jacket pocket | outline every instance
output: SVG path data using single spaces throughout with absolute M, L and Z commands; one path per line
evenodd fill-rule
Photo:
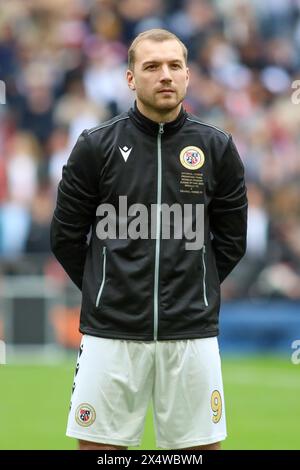
M 205 245 L 203 245 L 202 252 L 202 261 L 203 279 L 203 298 L 204 304 L 207 308 L 208 304 L 207 295 L 206 276 L 206 250 Z
M 106 247 L 104 246 L 102 250 L 102 278 L 100 286 L 98 292 L 96 300 L 96 306 L 98 309 L 105 283 L 106 271 Z

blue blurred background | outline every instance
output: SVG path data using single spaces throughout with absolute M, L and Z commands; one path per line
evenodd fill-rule
M 223 352 L 281 352 L 290 356 L 292 340 L 300 339 L 300 104 L 293 103 L 293 82 L 300 78 L 300 0 L 243 1 L 239 0 L 119 0 L 51 0 L 1 1 L 0 18 L 0 78 L 6 87 L 6 104 L 0 104 L 0 260 L 1 301 L 0 308 L 0 336 L 14 353 L 22 346 L 34 347 L 48 354 L 77 347 L 79 339 L 77 330 L 80 295 L 49 252 L 49 226 L 62 168 L 80 132 L 127 109 L 133 103 L 133 95 L 128 89 L 125 79 L 127 48 L 134 37 L 143 30 L 156 27 L 166 28 L 177 34 L 188 47 L 191 76 L 189 91 L 184 104 L 187 110 L 200 116 L 202 120 L 223 128 L 232 133 L 246 168 L 249 202 L 248 250 L 243 260 L 222 286 L 223 297 L 221 341 Z

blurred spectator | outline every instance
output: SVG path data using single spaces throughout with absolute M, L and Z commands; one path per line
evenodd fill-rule
M 24 81 L 24 95 L 23 106 L 18 110 L 19 118 L 18 124 L 21 129 L 33 133 L 41 145 L 45 145 L 53 129 L 53 110 L 52 81 L 50 78 L 51 71 L 46 65 L 33 62 L 25 68 L 23 77 Z
M 25 246 L 25 253 L 38 253 L 47 255 L 51 252 L 50 248 L 49 229 L 49 225 L 54 211 L 53 202 L 51 197 L 50 188 L 46 187 L 40 187 L 32 202 L 30 221 Z
M 107 108 L 100 102 L 97 104 L 86 96 L 84 86 L 80 77 L 75 77 L 70 79 L 63 96 L 58 99 L 55 109 L 54 120 L 56 125 L 63 126 L 69 129 L 69 150 L 73 147 L 79 135 L 84 128 L 90 128 L 95 126 L 100 122 L 107 119 L 109 115 Z M 53 130 L 52 136 L 56 133 Z
M 248 217 L 247 252 L 248 256 L 255 259 L 264 259 L 266 255 L 268 246 L 269 217 L 266 208 L 265 199 L 263 191 L 255 184 L 248 183 L 247 187 L 248 191 L 248 203 L 249 201 Z
M 257 277 L 266 264 L 266 260 L 268 255 L 269 227 L 270 221 L 266 206 L 265 194 L 261 187 L 254 183 L 248 183 L 248 203 L 249 205 L 248 212 L 247 250 L 246 254 L 239 264 L 239 269 L 236 269 L 225 281 L 222 287 L 224 296 L 228 299 L 235 298 L 241 298 L 251 296 L 254 292 L 254 285 L 257 281 Z M 255 296 L 259 293 L 255 291 Z
M 49 142 L 49 150 L 50 154 L 49 163 L 49 177 L 52 184 L 53 192 L 54 193 L 57 187 L 62 175 L 62 170 L 63 166 L 67 161 L 70 152 L 69 137 L 69 132 L 67 127 L 57 127 L 54 131 Z
M 127 110 L 133 100 L 129 93 L 127 84 L 125 79 L 126 67 L 125 61 L 126 57 L 126 48 L 120 43 L 104 43 L 99 40 L 92 39 L 87 46 L 87 66 L 84 75 L 84 85 L 87 96 L 99 106 L 110 106 L 113 102 L 119 111 Z
M 6 166 L 7 184 L 7 190 L 9 197 L 21 205 L 28 206 L 31 202 L 35 194 L 37 185 L 39 156 L 40 149 L 33 135 L 29 133 L 16 132 L 13 138 L 11 139 L 10 144 L 7 148 L 7 162 Z
M 29 224 L 29 212 L 26 208 L 13 201 L 7 201 L 0 207 L 0 256 L 3 258 L 18 258 L 25 250 L 25 245 Z
M 260 273 L 256 287 L 261 295 L 275 296 L 293 299 L 300 298 L 300 207 L 299 203 L 300 199 L 300 190 L 299 183 L 297 180 L 288 187 L 281 187 L 274 191 L 271 196 L 269 205 L 272 218 L 272 228 L 270 236 L 269 253 L 268 262 L 266 268 Z

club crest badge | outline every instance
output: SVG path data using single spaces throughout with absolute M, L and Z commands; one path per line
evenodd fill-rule
M 181 151 L 180 156 L 180 161 L 183 166 L 188 169 L 192 170 L 196 170 L 202 167 L 204 163 L 205 159 L 205 157 L 203 151 L 199 148 L 195 146 L 187 146 Z
M 96 412 L 92 406 L 86 403 L 83 403 L 78 406 L 75 413 L 75 417 L 76 421 L 80 426 L 87 427 L 91 425 L 92 425 L 95 420 L 96 416 Z

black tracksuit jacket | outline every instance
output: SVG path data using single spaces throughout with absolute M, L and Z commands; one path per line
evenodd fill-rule
M 161 124 L 152 121 L 141 114 L 135 105 L 132 109 L 92 129 L 82 132 L 64 168 L 58 191 L 57 203 L 51 226 L 51 244 L 53 252 L 72 280 L 82 291 L 80 331 L 85 334 L 109 338 L 148 341 L 213 337 L 219 333 L 220 284 L 232 270 L 244 254 L 246 246 L 247 202 L 243 165 L 230 135 L 215 127 L 204 123 L 183 109 L 173 122 Z M 155 208 L 155 237 L 151 236 L 150 222 L 154 219 L 149 218 L 149 233 L 147 238 L 113 238 L 102 239 L 97 236 L 97 225 L 105 216 L 96 210 L 100 204 L 111 204 L 115 209 L 118 223 L 119 196 L 127 196 L 128 207 L 136 203 Z M 172 237 L 167 239 L 162 236 L 162 204 L 172 206 L 175 202 L 183 209 L 187 203 L 194 209 L 199 205 L 204 205 L 204 243 L 196 250 L 187 250 L 185 234 L 180 238 Z M 127 223 L 135 219 L 131 214 Z M 169 225 L 173 228 L 172 216 Z

